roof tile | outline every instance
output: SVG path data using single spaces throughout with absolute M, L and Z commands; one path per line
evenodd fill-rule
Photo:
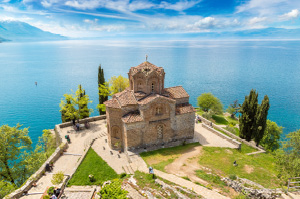
M 185 90 L 182 86 L 178 86 L 174 87 L 166 88 L 164 89 L 167 94 L 172 98 L 174 99 L 183 98 L 189 97 L 188 93 Z

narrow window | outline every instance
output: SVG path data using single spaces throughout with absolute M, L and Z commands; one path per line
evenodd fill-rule
M 161 113 L 161 109 L 162 108 L 158 107 L 156 109 L 156 115 L 160 115 Z
M 154 92 L 154 83 L 152 83 L 151 88 L 152 92 Z
M 162 139 L 163 137 L 163 125 L 158 125 L 157 128 L 157 133 L 158 139 Z

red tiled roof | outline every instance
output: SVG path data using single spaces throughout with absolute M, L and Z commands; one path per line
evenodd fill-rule
M 191 112 L 195 112 L 195 110 L 191 104 L 187 105 L 181 106 L 177 106 L 176 109 L 176 115 L 181 114 L 189 113 Z
M 164 89 L 167 94 L 172 98 L 174 99 L 183 98 L 189 97 L 188 93 L 185 90 L 182 86 L 178 86 L 174 87 L 166 88 Z
M 143 119 L 139 112 L 131 112 L 127 114 L 122 117 L 122 121 L 125 123 L 131 123 L 143 121 Z
M 158 74 L 159 74 L 163 73 L 163 69 L 162 67 L 158 67 L 151 63 L 147 61 L 144 62 L 139 65 L 135 67 L 131 67 L 129 72 L 132 76 L 139 72 L 143 72 L 147 74 L 149 74 L 153 72 L 154 71 Z
M 173 99 L 160 95 L 156 94 L 151 94 L 143 98 L 138 101 L 139 104 L 146 104 L 157 98 L 161 98 L 169 100 L 174 101 Z
M 116 99 L 117 99 L 121 106 L 125 106 L 131 104 L 129 105 L 136 104 L 137 104 L 137 101 L 134 95 L 134 92 L 131 90 L 125 89 L 125 90 L 119 93 L 115 94 Z
M 120 108 L 120 106 L 118 102 L 115 98 L 108 100 L 104 102 L 104 103 L 106 107 L 115 108 Z

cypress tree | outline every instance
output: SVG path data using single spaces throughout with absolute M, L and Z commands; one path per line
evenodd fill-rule
M 260 142 L 264 135 L 265 129 L 266 129 L 267 119 L 268 111 L 270 106 L 269 103 L 269 99 L 267 95 L 265 95 L 263 100 L 261 104 L 261 105 L 257 111 L 256 122 L 256 131 L 253 136 L 257 146 L 258 146 Z
M 246 96 L 243 104 L 240 111 L 241 114 L 240 119 L 240 137 L 246 139 L 247 141 L 251 141 L 252 136 L 253 138 L 253 133 L 256 132 L 256 127 L 257 129 L 256 122 L 256 117 L 258 106 L 258 93 L 254 90 L 252 89 L 250 92 L 249 96 Z
M 104 85 L 105 83 L 104 71 L 103 70 L 101 67 L 101 63 L 98 68 L 98 91 L 100 87 L 100 85 Z M 108 101 L 108 96 L 103 96 L 103 95 L 100 91 L 98 92 L 99 98 L 99 104 L 103 104 L 107 99 Z M 100 109 L 98 109 L 99 111 L 100 116 L 101 115 L 106 113 Z

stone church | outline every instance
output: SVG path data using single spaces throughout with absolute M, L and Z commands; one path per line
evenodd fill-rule
M 147 61 L 135 67 L 131 67 L 128 74 L 130 86 L 123 91 L 116 94 L 109 100 L 105 102 L 106 109 L 108 136 L 108 142 L 111 148 L 122 150 L 136 150 L 134 149 L 153 147 L 159 148 L 167 144 L 178 143 L 182 143 L 188 139 L 192 139 L 194 135 L 195 115 L 195 110 L 189 102 L 189 96 L 182 86 L 164 88 L 165 75 L 164 68 L 156 66 Z

